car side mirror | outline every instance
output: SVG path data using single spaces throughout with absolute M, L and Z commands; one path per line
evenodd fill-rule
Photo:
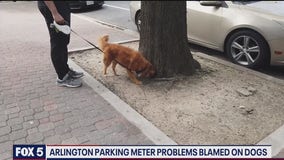
M 200 1 L 200 4 L 204 6 L 210 6 L 221 7 L 223 3 L 222 1 Z

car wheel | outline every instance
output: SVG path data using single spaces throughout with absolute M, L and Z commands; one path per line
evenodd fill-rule
M 247 30 L 243 30 L 235 33 L 230 36 L 226 43 L 226 50 L 225 50 L 229 57 L 234 63 L 250 68 L 255 68 L 261 66 L 267 65 L 269 62 L 269 48 L 264 38 L 259 34 L 253 31 Z
M 103 8 L 103 4 L 99 5 L 97 5 L 93 8 L 98 9 L 99 9 Z
M 140 11 L 138 11 L 135 19 L 135 23 L 137 27 L 138 32 L 142 31 L 141 30 L 141 21 L 142 23 L 141 19 L 142 15 Z

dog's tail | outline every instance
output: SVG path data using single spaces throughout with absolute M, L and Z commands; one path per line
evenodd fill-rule
M 108 44 L 109 36 L 107 35 L 104 36 L 99 39 L 99 47 L 103 52 L 105 48 Z

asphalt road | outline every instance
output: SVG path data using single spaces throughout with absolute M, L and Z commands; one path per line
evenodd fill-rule
M 135 31 L 137 31 L 136 25 L 133 23 L 130 17 L 130 13 L 129 6 L 130 1 L 105 1 L 105 3 L 102 8 L 94 9 L 89 9 L 81 11 L 75 11 L 74 15 L 75 14 L 79 14 L 105 22 L 111 24 L 113 24 L 121 28 L 128 29 Z

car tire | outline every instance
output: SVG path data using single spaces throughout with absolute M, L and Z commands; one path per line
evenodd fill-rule
M 140 33 L 141 29 L 141 19 L 142 15 L 140 11 L 138 11 L 135 18 L 135 23 L 137 27 L 138 32 Z
M 270 53 L 268 45 L 266 41 L 261 35 L 254 31 L 248 30 L 242 30 L 234 33 L 230 36 L 226 42 L 225 50 L 228 56 L 231 60 L 234 63 L 250 68 L 255 68 L 265 66 L 269 64 L 270 57 Z
M 99 5 L 94 6 L 95 9 L 99 9 L 103 8 L 103 4 Z

